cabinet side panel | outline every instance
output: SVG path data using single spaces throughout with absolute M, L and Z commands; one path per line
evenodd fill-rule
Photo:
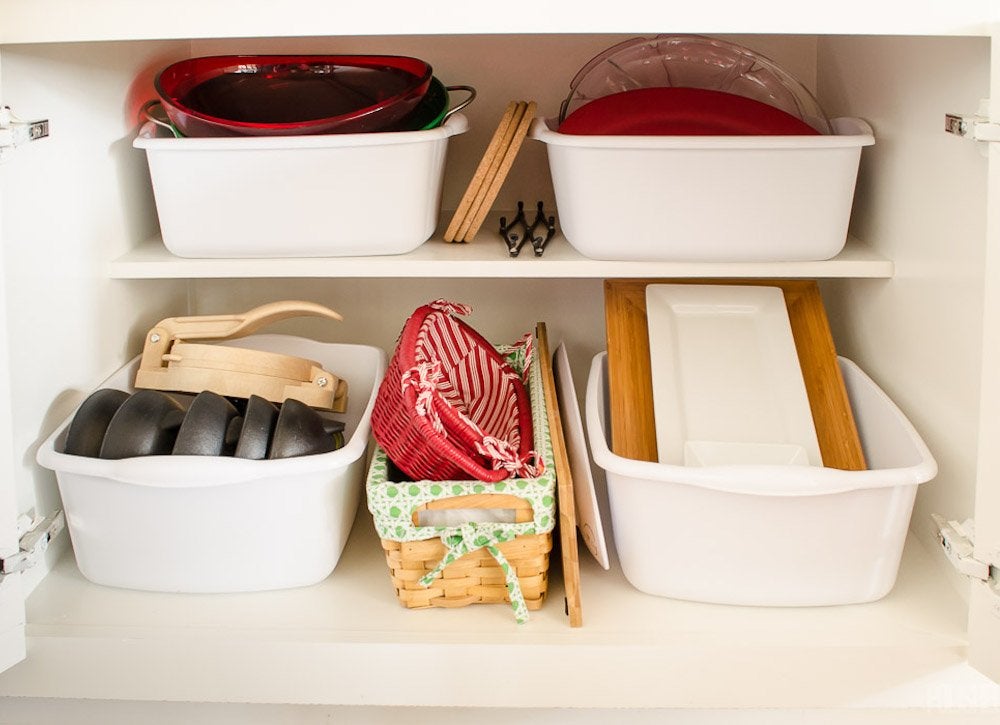
M 980 414 L 980 442 L 976 499 L 976 557 L 1000 568 L 1000 446 L 996 445 L 1000 438 L 1000 143 L 990 143 L 989 150 L 987 233 L 988 250 L 984 270 L 987 283 L 984 296 L 982 407 Z M 995 579 L 989 582 L 973 582 L 970 612 L 970 663 L 995 680 L 1000 681 L 1000 585 Z M 995 124 L 1000 122 L 1000 27 L 993 40 L 990 120 Z
M 14 483 L 14 458 L 11 444 L 12 428 L 10 397 L 9 352 L 7 330 L 6 298 L 4 294 L 4 277 L 0 273 L 0 556 L 10 555 L 18 550 L 17 513 L 16 497 Z M 23 589 L 20 575 L 0 577 L 0 673 L 25 657 L 25 613 Z M 0 201 L 4 198 L 5 189 L 16 171 L 0 167 Z M 4 270 L 4 246 L 0 244 L 0 271 Z M 3 207 L 0 203 L 0 239 L 3 231 Z M 3 105 L 3 87 L 0 83 L 0 106 Z M 2 57 L 0 57 L 0 70 L 2 70 Z
M 6 175 L 2 206 L 9 354 L 0 357 L 10 362 L 10 404 L 15 424 L 12 437 L 18 512 L 33 508 L 43 514 L 60 506 L 53 475 L 33 464 L 38 444 L 96 384 L 139 349 L 139 336 L 169 310 L 172 315 L 187 304 L 185 281 L 146 284 L 108 280 L 106 263 L 157 229 L 145 157 L 131 145 L 138 122 L 137 109 L 152 93 L 151 81 L 156 68 L 187 53 L 188 44 L 112 43 L 4 47 L 2 73 L 3 100 L 23 119 L 48 118 L 51 136 L 19 147 L 2 172 Z M 24 581 L 31 588 L 46 567 L 36 567 Z M 69 537 L 62 536 L 53 550 L 54 557 Z
M 895 262 L 895 275 L 891 280 L 830 282 L 823 287 L 840 352 L 860 363 L 903 409 L 925 439 L 939 465 L 939 476 L 920 490 L 910 525 L 923 543 L 937 547 L 930 517 L 932 512 L 960 520 L 973 515 L 975 489 L 982 341 L 987 163 L 976 144 L 943 132 L 945 112 L 974 112 L 979 100 L 989 94 L 989 40 L 982 38 L 819 38 L 819 98 L 830 115 L 860 115 L 872 124 L 877 143 L 863 152 L 851 232 Z M 967 596 L 967 585 L 952 573 L 941 556 L 942 572 Z

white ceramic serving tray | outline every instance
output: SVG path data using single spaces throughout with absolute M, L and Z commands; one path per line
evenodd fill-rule
M 600 508 L 590 465 L 585 433 L 565 343 L 561 343 L 555 348 L 553 369 L 557 390 L 561 420 L 564 428 L 565 442 L 572 476 L 577 526 L 588 549 L 605 571 L 611 568 Z
M 656 437 L 659 461 L 675 465 L 701 466 L 755 464 L 823 465 L 818 441 L 782 290 L 776 287 L 733 285 L 667 285 L 648 285 L 646 295 Z

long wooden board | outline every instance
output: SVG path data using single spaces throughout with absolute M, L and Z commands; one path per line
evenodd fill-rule
M 604 286 L 605 302 L 609 408 L 612 433 L 612 452 L 625 458 L 644 461 L 658 461 L 655 427 L 645 293 L 647 281 L 607 279 Z
M 546 326 L 542 321 L 536 324 L 537 349 L 534 358 L 542 364 L 541 370 L 553 456 L 556 468 L 558 521 L 563 573 L 566 596 L 566 609 L 571 627 L 579 627 L 583 625 L 580 591 L 580 581 L 575 496 L 568 454 L 565 440 L 554 377 L 552 352 L 549 348 Z
M 658 460 L 655 432 L 646 309 L 646 287 L 650 284 L 734 284 L 780 287 L 783 292 L 812 413 L 824 466 L 846 470 L 864 470 L 866 466 L 860 440 L 837 360 L 835 348 L 818 284 L 814 280 L 712 279 L 610 279 L 605 281 L 605 300 L 612 449 L 616 454 L 628 458 L 654 462 Z

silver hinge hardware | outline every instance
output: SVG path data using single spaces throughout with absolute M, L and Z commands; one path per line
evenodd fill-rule
M 987 142 L 1000 141 L 1000 123 L 991 122 L 989 116 L 989 99 L 981 99 L 977 114 L 971 115 L 965 115 L 949 113 L 945 115 L 944 130 L 949 133 L 976 141 Z
M 977 141 L 991 142 L 1000 141 L 1000 124 L 992 123 L 985 119 L 974 117 L 961 116 L 954 114 L 945 114 L 945 131 L 960 136 L 970 138 Z
M 9 106 L 1 106 L 0 111 L 0 162 L 4 159 L 5 155 L 21 144 L 47 137 L 49 133 L 49 123 L 48 119 L 28 121 L 22 120 L 15 115 Z
M 19 549 L 17 553 L 0 558 L 0 582 L 7 575 L 27 570 L 38 562 L 48 547 L 50 541 L 58 535 L 65 527 L 65 518 L 63 512 L 59 510 L 36 522 L 19 538 Z
M 988 562 L 984 562 L 974 557 L 974 545 L 975 535 L 974 522 L 970 520 L 960 523 L 956 521 L 947 521 L 942 517 L 936 514 L 931 514 L 938 531 L 938 539 L 947 558 L 960 573 L 980 581 L 989 581 L 995 573 L 994 568 Z

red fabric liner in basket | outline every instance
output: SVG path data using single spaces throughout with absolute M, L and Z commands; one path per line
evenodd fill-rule
M 497 350 L 476 331 L 450 313 L 469 314 L 469 307 L 439 300 L 416 309 L 405 324 L 377 396 L 371 419 L 373 435 L 390 459 L 405 474 L 416 480 L 448 480 L 472 478 L 492 483 L 514 476 L 531 477 L 539 475 L 535 459 L 530 402 L 522 379 Z

